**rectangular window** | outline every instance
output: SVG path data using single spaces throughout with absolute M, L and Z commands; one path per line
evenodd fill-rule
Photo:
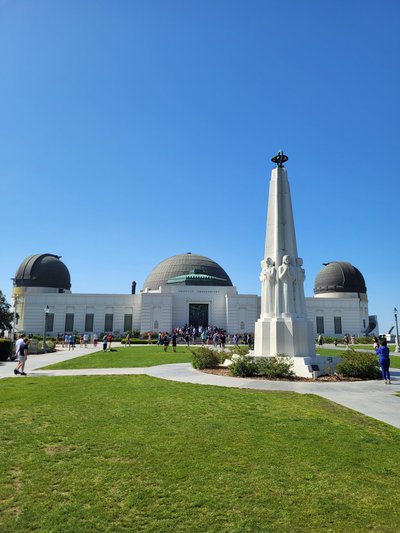
M 342 322 L 341 317 L 334 316 L 334 328 L 335 334 L 342 334 Z
M 46 331 L 49 332 L 53 332 L 54 328 L 54 313 L 48 313 L 46 316 Z
M 65 331 L 68 332 L 73 332 L 74 326 L 74 314 L 72 313 L 67 313 L 65 317 Z
M 125 314 L 124 317 L 124 332 L 130 331 L 132 330 L 132 326 L 133 318 L 132 314 Z
M 92 313 L 87 313 L 85 316 L 85 331 L 88 332 L 93 332 L 94 318 L 94 314 Z
M 317 334 L 324 334 L 324 317 L 322 316 L 317 316 L 316 318 L 316 322 Z
M 105 320 L 104 331 L 107 332 L 112 332 L 113 330 L 113 314 L 106 314 L 105 316 Z
M 364 330 L 366 326 L 366 322 L 364 318 L 363 320 L 363 326 Z

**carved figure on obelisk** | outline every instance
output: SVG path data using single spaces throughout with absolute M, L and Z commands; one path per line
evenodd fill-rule
M 295 311 L 299 316 L 306 315 L 305 309 L 303 308 L 305 300 L 304 293 L 304 289 L 305 271 L 302 267 L 303 263 L 303 258 L 296 258 L 296 278 L 294 282 Z
M 262 314 L 269 314 L 274 313 L 275 309 L 274 305 L 275 305 L 276 272 L 275 264 L 271 257 L 267 257 L 265 260 L 261 261 L 261 265 L 262 269 L 260 275 L 260 280 L 262 283 L 262 297 L 261 299 L 263 308 L 262 309 Z
M 291 312 L 294 298 L 294 290 L 293 292 L 294 281 L 296 277 L 295 269 L 291 264 L 291 258 L 289 255 L 285 255 L 282 260 L 282 264 L 278 267 L 278 277 L 282 284 L 283 294 L 283 309 L 279 311 L 288 314 Z

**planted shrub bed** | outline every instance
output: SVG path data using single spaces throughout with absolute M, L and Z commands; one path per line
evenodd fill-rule
M 250 357 L 238 350 L 236 354 L 230 351 L 218 352 L 209 348 L 192 349 L 192 363 L 195 369 L 208 370 L 213 373 L 246 378 L 252 377 L 270 379 L 308 380 L 312 378 L 301 378 L 296 376 L 293 370 L 293 358 L 280 353 L 276 357 L 264 358 L 256 358 Z M 320 376 L 318 380 L 331 381 L 340 381 L 371 380 L 380 379 L 381 375 L 379 363 L 376 355 L 370 352 L 360 352 L 353 349 L 348 349 L 340 354 L 343 360 L 338 364 L 334 375 Z M 225 368 L 219 365 L 226 359 L 231 359 L 231 364 Z

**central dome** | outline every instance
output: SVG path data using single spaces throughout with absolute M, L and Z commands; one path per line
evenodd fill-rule
M 204 256 L 194 254 L 190 253 L 176 255 L 169 258 L 158 264 L 150 273 L 144 283 L 143 290 L 156 290 L 161 286 L 173 284 L 197 285 L 210 286 L 232 286 L 232 283 L 228 275 L 222 267 L 212 260 Z

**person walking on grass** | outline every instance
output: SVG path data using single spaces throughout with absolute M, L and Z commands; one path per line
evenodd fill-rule
M 175 330 L 172 335 L 172 344 L 173 352 L 176 352 L 177 339 L 177 335 Z
M 16 375 L 20 375 L 24 376 L 28 375 L 24 372 L 25 364 L 27 359 L 28 351 L 28 346 L 29 340 L 26 336 L 23 340 L 23 342 L 19 344 L 19 349 L 17 357 L 18 362 L 17 366 L 14 370 L 14 374 Z
M 164 352 L 167 352 L 168 347 L 170 342 L 167 331 L 165 333 L 163 338 Z
M 105 353 L 107 349 L 107 345 L 108 341 L 107 338 L 107 334 L 104 334 L 102 341 L 103 341 L 103 350 Z
M 108 348 L 110 352 L 111 350 L 111 345 L 113 338 L 112 334 L 110 332 L 107 337 L 108 343 Z
M 389 369 L 390 367 L 390 352 L 388 346 L 387 348 L 387 343 L 386 339 L 380 339 L 380 347 L 376 349 L 376 354 L 378 355 L 382 373 L 382 378 L 386 384 L 391 384 L 390 373 Z

